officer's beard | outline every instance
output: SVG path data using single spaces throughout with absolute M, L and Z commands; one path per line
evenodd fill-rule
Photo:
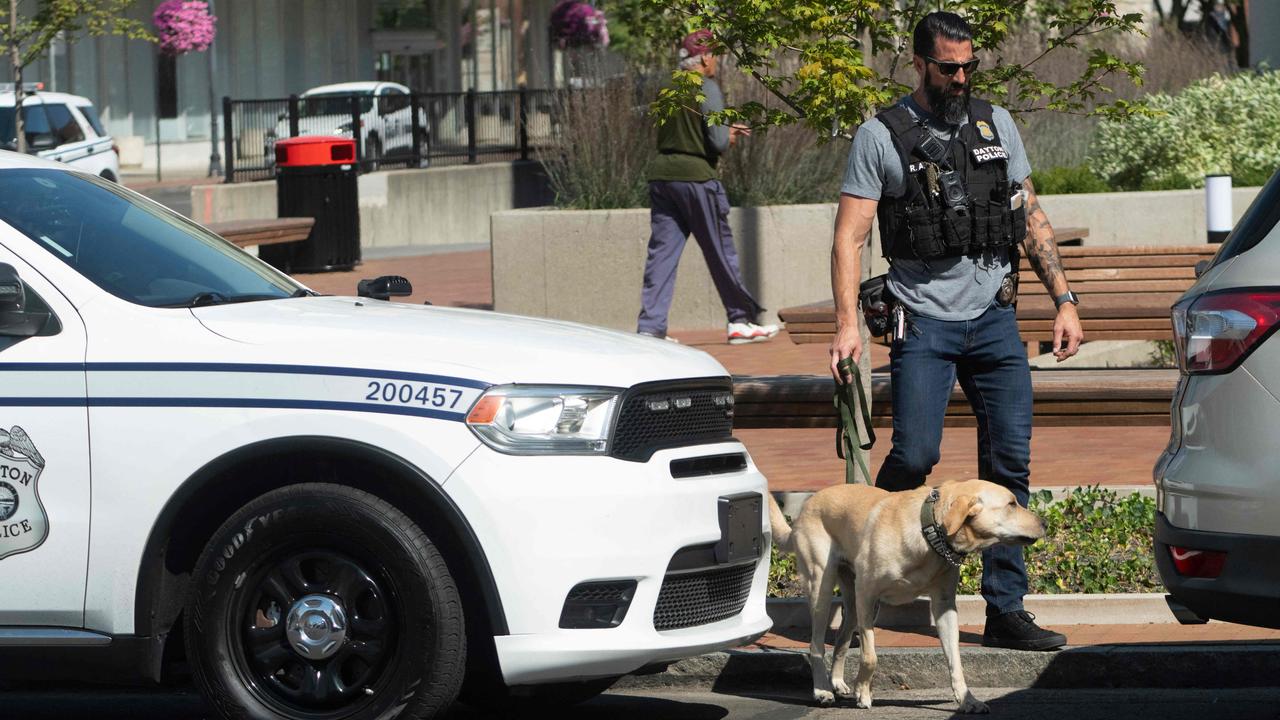
M 953 94 L 949 91 L 956 87 L 954 83 L 948 82 L 940 86 L 929 84 L 924 88 L 933 114 L 951 125 L 958 125 L 966 119 L 970 97 L 971 88 L 967 82 L 963 85 L 963 92 L 959 94 Z

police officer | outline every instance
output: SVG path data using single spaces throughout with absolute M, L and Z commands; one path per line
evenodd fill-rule
M 936 11 L 923 18 L 913 31 L 913 63 L 920 79 L 915 91 L 858 128 L 850 154 L 835 224 L 832 259 L 837 331 L 830 349 L 832 374 L 845 383 L 836 365 L 845 357 L 859 358 L 863 350 L 857 318 L 861 252 L 874 219 L 878 219 L 883 253 L 891 265 L 885 285 L 899 309 L 890 323 L 893 414 L 892 448 L 875 480 L 877 486 L 893 491 L 919 487 L 939 459 L 944 417 L 953 384 L 958 380 L 977 418 L 979 477 L 1007 486 L 1023 506 L 1027 504 L 1032 407 L 1030 370 L 1015 319 L 1017 252 L 1020 245 L 1057 306 L 1053 352 L 1059 361 L 1075 355 L 1083 336 L 1076 308 L 1079 299 L 1071 292 L 1058 255 L 1052 229 L 1029 179 L 1030 167 L 1018 132 L 1007 110 L 970 97 L 970 77 L 977 67 L 969 24 L 957 14 Z M 988 603 L 983 645 L 1045 651 L 1065 644 L 1065 636 L 1039 627 L 1022 605 L 1028 586 L 1021 548 L 998 546 L 983 554 L 982 594 Z

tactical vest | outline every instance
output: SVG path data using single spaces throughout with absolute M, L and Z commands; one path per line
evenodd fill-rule
M 920 148 L 932 135 L 923 120 L 915 119 L 907 109 L 898 104 L 876 116 L 888 128 L 903 168 L 904 188 L 901 195 L 881 197 L 877 211 L 884 257 L 891 259 L 928 259 L 967 255 L 1021 244 L 1026 232 L 1025 209 L 1020 201 L 1010 202 L 1021 186 L 1009 181 L 1007 172 L 1008 156 L 996 131 L 990 103 L 974 99 L 969 104 L 969 122 L 961 128 L 951 142 L 941 141 L 942 148 L 949 148 L 936 163 Z M 937 177 L 950 168 L 955 171 L 964 192 L 963 202 L 948 205 Z

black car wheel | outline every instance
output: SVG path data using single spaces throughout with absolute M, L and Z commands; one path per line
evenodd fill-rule
M 277 489 L 247 504 L 217 531 L 197 562 L 186 618 L 187 651 L 197 683 L 221 717 L 241 719 L 334 720 L 338 718 L 429 718 L 446 708 L 457 695 L 465 667 L 465 637 L 463 615 L 457 589 L 439 552 L 417 525 L 391 505 L 368 493 L 340 485 L 308 484 Z

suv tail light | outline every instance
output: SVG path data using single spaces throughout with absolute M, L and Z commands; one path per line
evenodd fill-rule
M 1184 577 L 1217 578 L 1221 573 L 1228 553 L 1218 551 L 1198 550 L 1173 546 L 1169 546 L 1169 551 L 1177 572 Z
M 1189 374 L 1219 374 L 1233 370 L 1264 340 L 1280 325 L 1280 289 L 1266 288 L 1262 289 L 1245 289 L 1206 294 L 1173 306 L 1172 315 L 1176 354 L 1182 369 Z

